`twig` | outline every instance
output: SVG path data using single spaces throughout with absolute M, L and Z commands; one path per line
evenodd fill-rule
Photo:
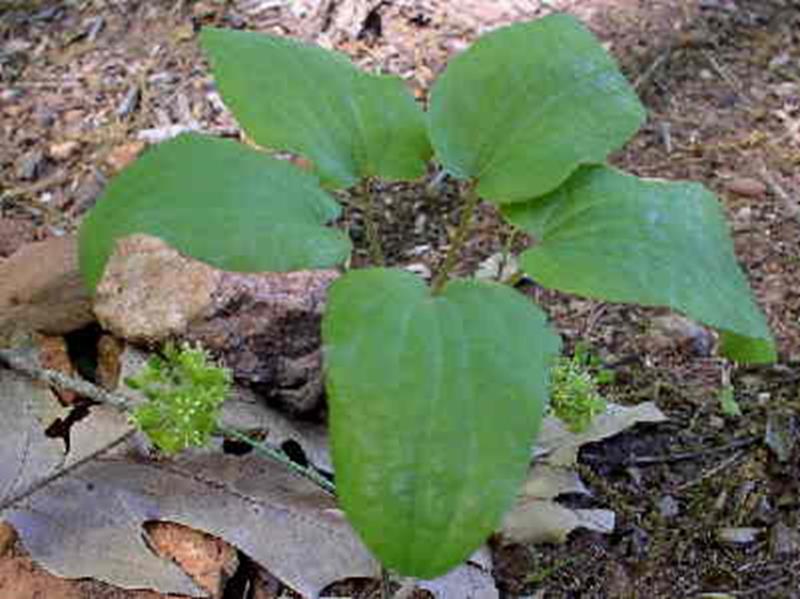
M 744 454 L 741 450 L 708 470 L 698 477 L 694 479 L 681 484 L 677 486 L 672 490 L 675 492 L 682 491 L 696 485 L 726 469 L 741 459 Z
M 123 394 L 109 392 L 87 381 L 68 376 L 60 372 L 42 368 L 36 364 L 34 359 L 17 350 L 0 349 L 0 365 L 25 374 L 35 380 L 39 380 L 64 390 L 73 391 L 98 403 L 108 405 L 125 412 L 130 411 L 133 402 Z M 312 467 L 304 467 L 291 460 L 282 450 L 264 443 L 257 443 L 239 431 L 227 428 L 220 428 L 219 433 L 230 436 L 248 444 L 259 454 L 279 462 L 294 472 L 308 479 L 330 494 L 335 495 L 335 486 Z M 35 490 L 44 486 L 62 475 L 61 471 L 55 475 L 37 484 Z M 12 498 L 15 503 L 34 491 L 27 490 L 23 495 Z M 114 446 L 115 442 L 89 457 L 94 457 Z M 1 507 L 5 507 L 7 502 L 4 502 Z
M 662 121 L 659 123 L 659 127 L 665 148 L 666 154 L 672 154 L 673 148 L 671 133 L 671 123 L 667 121 Z
M 741 85 L 714 57 L 708 50 L 701 50 L 703 55 L 716 73 L 725 81 L 732 90 L 732 91 L 743 99 L 747 105 L 751 105 L 752 101 L 744 91 Z
M 664 62 L 668 60 L 674 48 L 670 46 L 670 47 L 656 57 L 656 58 L 635 81 L 633 85 L 634 90 L 639 91 L 640 88 L 651 79 L 655 72 Z
M 0 349 L 0 365 L 23 373 L 31 378 L 45 382 L 62 390 L 73 391 L 98 403 L 107 404 L 124 411 L 130 409 L 130 400 L 122 395 L 109 392 L 87 381 L 70 376 L 58 371 L 43 368 L 35 364 L 34 360 L 25 356 L 18 350 Z
M 764 165 L 761 168 L 762 177 L 775 195 L 779 197 L 783 203 L 789 216 L 795 219 L 800 213 L 800 206 L 798 206 L 798 202 L 792 199 L 788 192 L 781 186 Z
M 733 592 L 732 595 L 739 597 L 744 597 L 756 595 L 761 595 L 765 592 L 789 582 L 791 578 L 791 575 L 786 575 L 770 580 L 755 587 L 742 591 Z
M 335 496 L 336 489 L 334 484 L 323 476 L 312 467 L 304 467 L 291 460 L 281 449 L 266 443 L 259 443 L 255 442 L 246 435 L 234 429 L 224 427 L 220 427 L 219 432 L 224 435 L 234 438 L 251 446 L 256 453 L 279 462 L 294 472 L 308 479 L 312 482 L 331 495 Z
M 748 447 L 761 441 L 762 437 L 757 435 L 753 435 L 745 438 L 735 440 L 723 446 L 704 449 L 692 452 L 683 452 L 667 454 L 662 456 L 635 456 L 625 460 L 625 466 L 638 465 L 650 465 L 692 460 L 711 455 L 728 452 L 737 449 Z
M 3 199 L 12 199 L 23 196 L 32 195 L 38 192 L 63 183 L 69 180 L 69 175 L 64 173 L 57 173 L 49 178 L 29 185 L 4 190 L 2 194 Z

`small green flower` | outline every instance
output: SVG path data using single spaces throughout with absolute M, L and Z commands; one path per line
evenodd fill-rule
M 550 407 L 554 415 L 563 421 L 572 432 L 579 433 L 585 431 L 597 415 L 605 411 L 607 403 L 597 389 L 598 379 L 591 371 L 585 351 L 577 351 L 572 358 L 559 358 L 552 370 L 551 377 L 551 400 Z
M 164 349 L 163 356 L 152 356 L 144 369 L 126 382 L 130 387 L 140 390 L 148 398 L 148 402 L 133 410 L 132 418 L 138 427 L 145 432 L 156 447 L 165 453 L 172 454 L 191 446 L 205 445 L 216 429 L 219 411 L 229 392 L 232 378 L 229 370 L 214 364 L 207 352 L 198 346 L 168 344 Z

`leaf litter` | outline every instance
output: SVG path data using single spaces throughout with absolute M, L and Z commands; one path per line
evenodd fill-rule
M 126 588 L 151 588 L 166 593 L 203 594 L 178 566 L 153 554 L 144 526 L 153 521 L 173 522 L 212 534 L 233 544 L 291 588 L 311 598 L 334 582 L 351 577 L 377 578 L 380 568 L 353 532 L 331 496 L 278 463 L 252 454 L 237 458 L 212 450 L 187 452 L 174 460 L 149 459 L 138 442 L 97 454 L 130 434 L 130 423 L 116 409 L 93 405 L 91 416 L 74 425 L 72 450 L 65 455 L 62 441 L 43 436 L 44 425 L 64 413 L 51 391 L 11 371 L 0 369 L 0 389 L 4 398 L 0 432 L 7 441 L 0 446 L 3 517 L 16 528 L 32 557 L 56 575 L 71 578 L 91 577 Z M 531 472 L 515 509 L 508 515 L 501 534 L 513 541 L 561 541 L 578 525 L 606 532 L 613 528 L 613 513 L 606 510 L 572 510 L 556 503 L 559 494 L 588 492 L 576 472 L 570 469 L 579 445 L 613 435 L 638 421 L 656 421 L 664 417 L 651 405 L 628 408 L 613 405 L 583 434 L 570 433 L 554 417 L 546 418 L 540 441 L 532 453 L 540 457 Z M 241 395 L 226 403 L 226 420 L 239 426 L 266 429 L 272 442 L 290 439 L 300 443 L 320 470 L 330 471 L 325 434 L 313 430 L 307 446 L 303 428 Z M 484 550 L 440 579 L 416 583 L 439 598 L 467 596 L 485 598 L 497 596 L 489 554 Z M 122 363 L 140 364 L 142 355 L 135 355 Z M 21 498 L 7 507 L 11 497 Z
M 31 382 L 5 370 L 0 371 L 4 401 L 3 436 L 15 441 L 2 444 L 5 497 L 25 486 L 32 487 L 62 465 L 76 467 L 3 512 L 3 517 L 16 528 L 33 558 L 58 575 L 73 578 L 92 577 L 127 588 L 153 588 L 163 592 L 196 595 L 199 591 L 180 569 L 152 553 L 143 537 L 142 525 L 155 520 L 176 522 L 224 538 L 304 596 L 315 597 L 325 586 L 346 577 L 375 577 L 379 567 L 354 534 L 332 498 L 312 483 L 295 475 L 276 462 L 253 455 L 235 457 L 209 451 L 189 452 L 172 461 L 143 460 L 139 452 L 129 448 L 79 464 L 76 456 L 85 454 L 88 448 L 65 459 L 57 441 L 42 440 L 36 411 L 50 399 Z M 109 445 L 99 434 L 76 430 L 77 447 L 94 438 L 92 447 Z

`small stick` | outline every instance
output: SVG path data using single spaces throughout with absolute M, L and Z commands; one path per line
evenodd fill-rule
M 779 184 L 766 167 L 762 165 L 761 172 L 764 179 L 775 195 L 779 197 L 784 204 L 788 214 L 793 218 L 796 218 L 800 212 L 800 207 L 797 201 L 795 201 L 783 187 Z
M 726 469 L 739 460 L 745 453 L 740 451 L 731 456 L 705 472 L 697 478 L 686 482 L 679 485 L 674 488 L 674 492 L 682 491 L 696 485 Z
M 670 47 L 659 55 L 636 80 L 633 85 L 634 90 L 638 91 L 654 74 L 657 69 L 669 58 L 674 48 Z
M 660 130 L 665 148 L 667 154 L 672 154 L 673 148 L 671 133 L 671 124 L 667 121 L 661 121 L 659 125 Z
M 741 85 L 714 57 L 708 50 L 701 50 L 703 55 L 716 73 L 725 81 L 732 90 L 734 92 L 744 100 L 746 105 L 752 105 L 752 101 L 744 91 Z
M 34 359 L 17 350 L 0 349 L 0 365 L 22 373 L 35 380 L 39 380 L 64 390 L 73 391 L 98 403 L 108 405 L 125 412 L 130 412 L 132 401 L 122 394 L 109 392 L 87 381 L 69 376 L 57 371 L 42 368 L 34 363 Z M 335 486 L 312 467 L 303 467 L 293 461 L 280 449 L 265 443 L 257 443 L 239 431 L 227 428 L 220 428 L 217 432 L 235 438 L 250 445 L 258 453 L 280 463 L 294 472 L 306 478 L 331 495 L 335 495 Z M 13 497 L 3 503 L 0 507 L 4 507 L 11 502 L 16 502 L 63 475 L 63 470 L 37 484 L 33 490 L 26 490 L 22 495 Z M 94 457 L 108 450 L 123 439 L 118 440 L 89 457 Z M 74 468 L 77 464 L 70 467 Z
M 18 350 L 0 349 L 0 365 L 25 374 L 33 379 L 41 381 L 64 390 L 73 391 L 98 403 L 107 404 L 124 411 L 130 409 L 130 400 L 122 395 L 109 392 L 87 381 L 75 378 L 58 371 L 43 368 L 34 363 L 33 359 L 27 358 Z
M 739 439 L 737 439 L 723 446 L 719 447 L 708 448 L 692 452 L 685 452 L 668 454 L 661 456 L 643 456 L 633 457 L 625 460 L 625 465 L 653 465 L 658 464 L 692 460 L 707 456 L 726 452 L 737 449 L 748 447 L 757 443 L 761 440 L 761 436 L 755 435 Z

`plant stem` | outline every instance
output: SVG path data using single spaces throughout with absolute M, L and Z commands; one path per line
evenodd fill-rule
M 358 195 L 364 218 L 370 258 L 374 266 L 383 266 L 385 261 L 381 244 L 378 228 L 371 182 L 370 178 L 364 178 L 359 186 Z
M 107 404 L 124 411 L 129 408 L 130 400 L 122 395 L 109 392 L 87 381 L 69 376 L 61 372 L 40 367 L 33 356 L 25 355 L 29 352 L 22 350 L 14 350 L 0 349 L 0 365 L 4 365 L 13 370 L 21 372 L 33 379 L 42 381 L 59 388 L 66 390 L 73 391 L 98 403 Z
M 462 211 L 459 224 L 451 242 L 449 250 L 445 258 L 443 265 L 437 273 L 432 285 L 432 292 L 435 296 L 440 292 L 446 283 L 467 238 L 472 221 L 473 216 L 476 211 L 479 201 L 479 197 L 475 190 L 475 184 L 471 183 L 468 188 L 466 194 L 466 201 Z
M 0 365 L 22 373 L 35 380 L 39 380 L 64 390 L 73 391 L 100 404 L 106 404 L 125 412 L 130 411 L 131 401 L 125 395 L 118 392 L 110 392 L 87 381 L 69 376 L 57 371 L 42 368 L 36 364 L 36 358 L 28 352 L 0 349 Z M 335 495 L 335 486 L 312 467 L 304 467 L 291 460 L 282 450 L 264 443 L 257 443 L 244 434 L 234 429 L 218 427 L 220 434 L 232 437 L 248 444 L 259 454 L 279 462 L 284 466 L 314 483 L 328 493 Z M 104 448 L 90 457 L 97 455 L 109 449 L 121 440 L 116 440 L 112 445 Z M 63 475 L 61 470 L 55 475 L 47 479 L 45 484 Z M 25 497 L 26 494 L 11 499 L 15 502 Z M 7 500 L 2 506 L 8 505 Z
M 387 568 L 386 569 L 382 564 L 381 569 L 380 592 L 381 599 L 391 599 L 391 585 L 390 574 Z
M 254 441 L 246 435 L 236 430 L 225 427 L 218 427 L 220 434 L 234 438 L 249 445 L 258 454 L 279 462 L 286 467 L 296 473 L 306 478 L 328 493 L 335 496 L 335 485 L 330 481 L 320 474 L 312 467 L 304 467 L 291 460 L 281 449 L 266 443 L 261 443 Z
M 502 252 L 502 258 L 498 275 L 504 273 L 512 255 L 514 241 L 515 241 L 518 231 L 515 227 L 508 225 L 507 233 Z M 504 277 L 498 276 L 498 282 L 505 283 Z

